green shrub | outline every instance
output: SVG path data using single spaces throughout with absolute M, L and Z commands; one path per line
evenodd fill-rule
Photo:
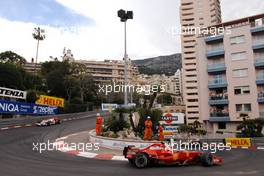
M 108 126 L 107 129 L 109 129 L 109 130 L 114 132 L 115 133 L 116 133 L 123 130 L 123 129 L 128 128 L 130 127 L 129 123 L 122 119 L 118 119 L 114 116 L 111 116 L 113 117 L 111 118 Z
M 237 134 L 237 137 L 261 137 L 263 136 L 262 131 L 264 124 L 264 119 L 246 119 L 244 118 L 242 123 L 239 126 L 238 124 L 237 130 L 241 130 L 241 133 Z

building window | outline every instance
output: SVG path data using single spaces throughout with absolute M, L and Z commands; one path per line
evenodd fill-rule
M 243 60 L 247 59 L 246 58 L 246 52 L 244 51 L 242 52 L 232 53 L 231 56 L 232 61 Z
M 219 122 L 218 125 L 218 129 L 226 129 L 226 123 L 224 122 Z
M 237 69 L 233 70 L 233 77 L 244 77 L 248 76 L 248 69 L 247 68 L 245 69 Z
M 237 95 L 246 94 L 250 94 L 250 90 L 249 86 L 238 86 L 234 88 L 234 94 Z
M 251 112 L 251 104 L 236 104 L 236 112 Z
M 241 36 L 230 37 L 230 44 L 233 45 L 238 44 L 245 43 L 245 36 L 243 35 L 239 35 Z

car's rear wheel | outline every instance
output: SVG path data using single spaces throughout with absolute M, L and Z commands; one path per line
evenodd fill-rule
M 147 167 L 149 161 L 148 160 L 148 156 L 146 154 L 142 153 L 138 153 L 135 158 L 134 163 L 137 168 L 143 168 Z
M 205 153 L 201 155 L 200 158 L 201 163 L 205 166 L 212 166 L 213 164 L 213 155 L 210 153 Z

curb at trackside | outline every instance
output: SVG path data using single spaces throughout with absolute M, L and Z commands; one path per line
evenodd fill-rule
M 56 139 L 56 141 L 52 144 L 55 145 L 58 151 L 73 155 L 86 158 L 94 159 L 105 160 L 122 161 L 127 161 L 127 159 L 122 156 L 121 156 L 110 154 L 105 153 L 101 154 L 89 152 L 83 152 L 75 150 L 69 147 L 65 147 L 65 143 L 64 140 L 68 138 L 70 135 L 68 136 L 66 136 Z M 71 134 L 73 135 L 77 135 L 75 134 Z

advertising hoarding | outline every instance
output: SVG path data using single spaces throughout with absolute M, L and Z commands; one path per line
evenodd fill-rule
M 159 123 L 163 126 L 164 132 L 164 136 L 167 140 L 169 138 L 173 138 L 173 137 L 175 133 L 176 135 L 178 126 L 184 124 L 184 114 L 182 113 L 163 113 L 163 114 L 160 118 L 160 119 Z
M 232 147 L 251 147 L 251 142 L 250 138 L 225 138 L 226 145 L 228 145 Z
M 20 99 L 26 99 L 26 94 L 28 94 L 24 91 L 13 89 L 2 87 L 0 87 L 0 97 L 6 97 Z
M 58 111 L 57 107 L 55 107 L 39 105 L 31 103 L 19 102 L 15 102 L 4 100 L 0 100 L 0 113 L 4 113 L 19 114 L 36 115 L 53 115 L 58 113 Z
M 36 104 L 43 105 L 53 106 L 60 107 L 64 107 L 64 99 L 62 98 L 55 97 L 43 95 L 40 95 L 38 101 L 37 99 Z

